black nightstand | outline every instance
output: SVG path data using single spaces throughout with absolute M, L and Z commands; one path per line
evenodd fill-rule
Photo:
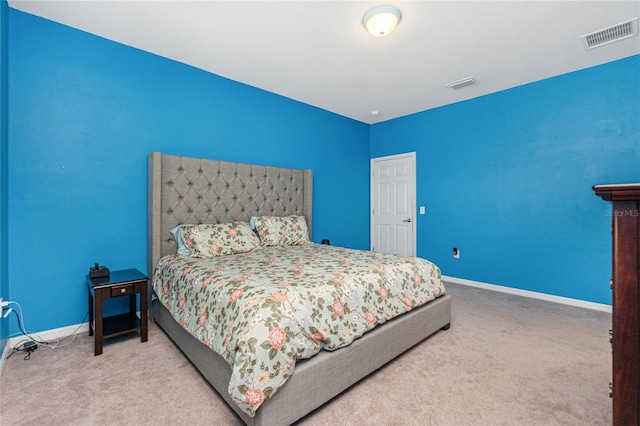
M 103 339 L 139 331 L 141 336 L 141 342 L 146 342 L 148 338 L 148 321 L 147 317 L 148 303 L 147 291 L 148 277 L 136 269 L 111 271 L 110 277 L 91 279 L 87 274 L 86 279 L 88 286 L 89 312 L 89 335 L 95 335 L 95 356 L 102 354 Z M 103 318 L 103 300 L 121 296 L 129 296 L 129 313 Z M 136 314 L 136 300 L 139 293 L 140 297 L 140 320 Z

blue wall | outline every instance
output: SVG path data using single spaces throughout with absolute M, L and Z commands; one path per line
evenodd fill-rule
M 592 184 L 639 180 L 640 148 L 640 56 L 371 126 L 33 16 L 9 8 L 9 32 L 1 37 L 8 46 L 9 81 L 3 80 L 3 100 L 7 82 L 11 91 L 9 141 L 3 135 L 1 218 L 4 245 L 8 239 L 11 252 L 0 252 L 1 294 L 23 304 L 27 328 L 38 331 L 80 323 L 87 312 L 84 276 L 95 260 L 114 269 L 134 267 L 146 272 L 146 157 L 152 151 L 314 170 L 314 240 L 330 238 L 333 244 L 369 249 L 369 158 L 411 151 L 417 151 L 418 205 L 427 205 L 427 215 L 418 217 L 418 255 L 434 260 L 447 275 L 602 303 L 609 303 L 610 243 L 608 204 L 593 195 Z M 462 258 L 454 261 L 450 249 L 460 247 Z M 2 129 L 7 129 L 7 109 L 2 109 Z
M 369 248 L 369 229 L 367 219 L 369 204 L 369 126 L 331 113 L 43 19 L 10 9 L 9 57 L 12 117 L 9 150 L 9 239 L 11 243 L 9 270 L 11 297 L 23 304 L 26 326 L 34 331 L 81 323 L 87 311 L 85 275 L 95 261 L 114 269 L 137 268 L 144 272 L 147 268 L 146 192 L 147 156 L 151 151 L 314 170 L 314 241 L 329 237 L 333 243 L 358 248 Z M 350 205 L 350 215 L 344 216 L 343 205 Z
M 8 39 L 8 6 L 5 0 L 0 0 L 0 298 L 8 299 L 9 295 L 8 288 L 8 253 L 7 249 L 8 233 L 8 178 L 7 174 L 8 166 L 7 160 L 8 148 Z M 8 328 L 4 325 L 9 321 L 6 319 L 0 319 L 0 356 L 3 352 L 7 342 Z
M 598 183 L 640 182 L 640 55 L 623 60 L 541 81 L 479 98 L 374 125 L 371 129 L 371 157 L 415 151 L 417 159 L 417 203 L 427 207 L 427 214 L 418 218 L 418 255 L 432 260 L 440 266 L 445 275 L 600 303 L 611 303 L 608 279 L 611 273 L 611 243 L 609 205 L 594 195 L 591 186 Z M 461 259 L 452 259 L 452 247 L 461 249 Z

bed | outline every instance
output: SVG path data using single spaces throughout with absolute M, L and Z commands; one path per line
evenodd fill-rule
M 366 325 L 370 312 L 363 312 L 360 316 L 367 332 L 353 336 L 353 341 L 346 346 L 336 345 L 335 350 L 322 349 L 308 359 L 296 359 L 294 372 L 253 411 L 240 404 L 230 384 L 238 377 L 238 366 L 231 366 L 228 354 L 218 354 L 202 341 L 204 337 L 184 328 L 185 320 L 174 318 L 176 307 L 167 302 L 162 285 L 152 296 L 150 317 L 173 341 L 243 421 L 249 425 L 288 425 L 298 420 L 438 330 L 448 328 L 451 320 L 451 298 L 434 284 L 435 299 L 427 301 L 423 296 L 415 296 L 425 303 L 409 302 L 418 306 L 396 316 L 389 313 L 389 318 L 370 328 Z M 312 172 L 308 170 L 289 169 L 168 155 L 153 151 L 148 157 L 148 269 L 151 283 L 162 274 L 187 275 L 169 271 L 185 258 L 176 254 L 178 247 L 171 231 L 181 224 L 210 224 L 249 223 L 255 217 L 282 218 L 289 221 L 302 217 L 306 226 L 303 230 L 310 237 L 312 233 Z M 189 273 L 199 268 L 219 271 L 218 276 L 239 265 L 256 281 L 258 275 L 246 270 L 251 256 L 267 256 L 273 264 L 289 256 L 301 256 L 296 262 L 318 255 L 327 265 L 331 258 L 339 259 L 350 250 L 310 243 L 269 249 L 285 251 L 271 254 L 266 250 L 251 250 L 233 255 L 235 260 L 216 267 L 205 263 L 210 259 L 194 259 L 195 264 L 187 267 Z M 326 335 L 315 333 L 309 337 L 321 343 Z M 278 354 L 271 349 L 272 362 L 276 363 Z M 355 254 L 364 258 L 374 254 L 363 252 Z M 327 279 L 322 275 L 316 275 L 317 280 Z M 265 364 L 254 360 L 252 366 Z M 325 274 L 324 270 L 313 270 L 318 274 Z M 212 280 L 199 278 L 204 283 Z

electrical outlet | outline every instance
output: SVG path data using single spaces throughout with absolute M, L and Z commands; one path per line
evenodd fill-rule
M 460 257 L 460 250 L 458 248 L 454 247 L 453 250 L 453 257 L 457 259 L 461 258 Z
M 8 301 L 4 301 L 4 299 L 0 297 L 0 318 L 5 318 L 11 313 L 12 309 L 7 306 L 12 302 Z
M 12 312 L 12 308 L 7 308 L 8 304 L 8 301 L 6 304 L 2 298 L 0 298 L 0 318 L 7 318 L 10 313 Z

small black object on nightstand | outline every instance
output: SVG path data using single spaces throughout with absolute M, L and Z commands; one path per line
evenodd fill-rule
M 101 266 L 97 263 L 95 263 L 94 266 L 89 269 L 89 276 L 91 279 L 102 278 L 106 278 L 110 276 L 110 272 L 108 268 L 105 266 Z

